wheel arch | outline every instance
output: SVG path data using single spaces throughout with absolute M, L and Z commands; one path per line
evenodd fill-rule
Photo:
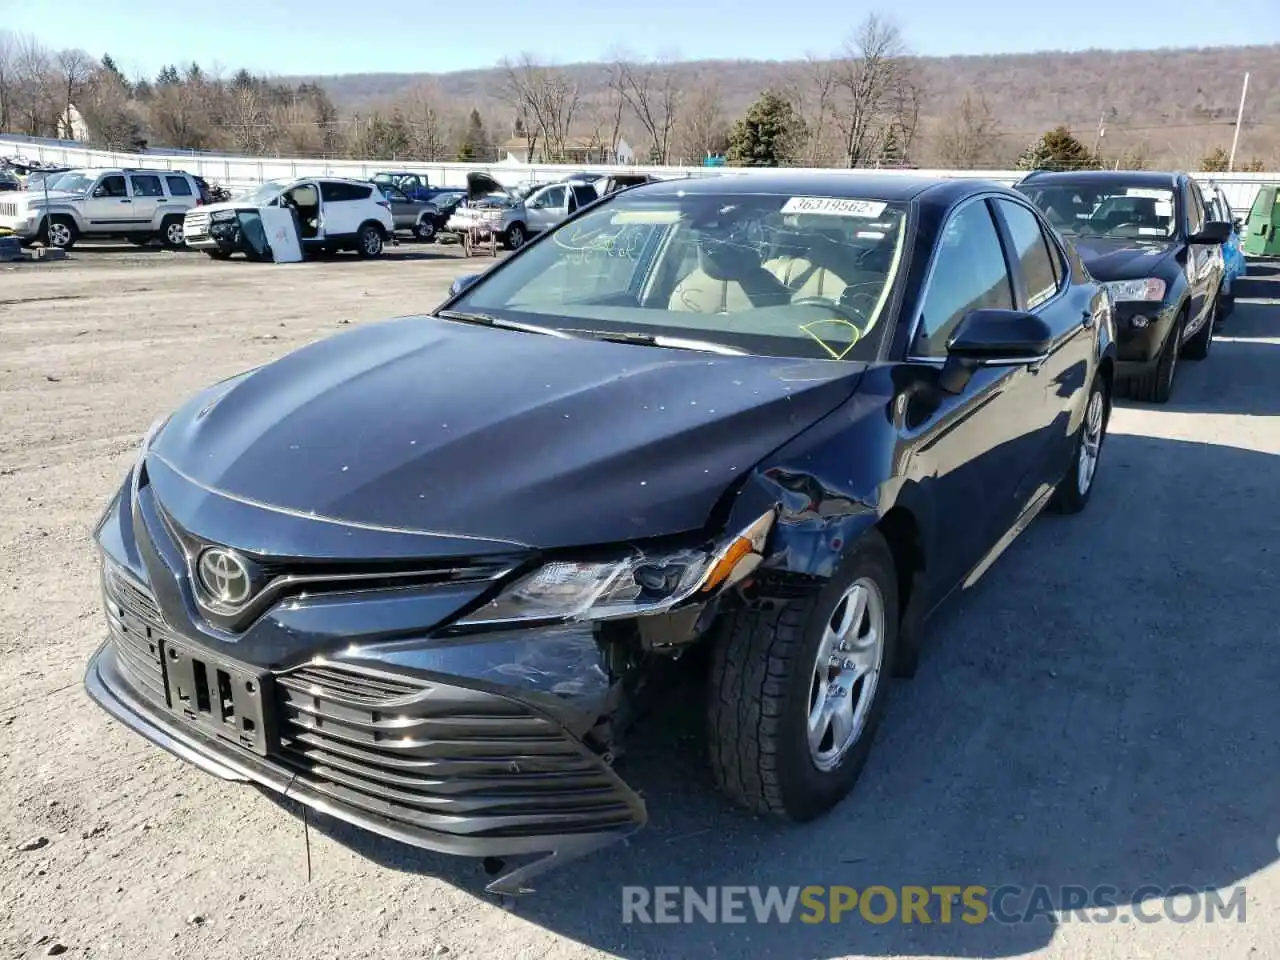
M 379 220 L 372 218 L 368 218 L 361 223 L 356 232 L 357 236 L 368 226 L 373 226 L 378 232 L 381 238 L 385 241 L 390 239 L 390 235 L 385 225 Z

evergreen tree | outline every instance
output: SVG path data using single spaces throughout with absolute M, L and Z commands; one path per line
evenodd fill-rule
M 1016 170 L 1044 170 L 1063 171 L 1101 168 L 1101 161 L 1062 125 L 1045 133 L 1028 147 L 1018 159 Z
M 778 166 L 792 158 L 800 126 L 800 122 L 790 101 L 778 91 L 766 89 L 748 109 L 744 117 L 735 123 L 728 137 L 727 162 L 734 165 L 753 166 Z

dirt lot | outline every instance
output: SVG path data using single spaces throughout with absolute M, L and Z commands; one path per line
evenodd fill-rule
M 697 713 L 675 705 L 643 735 L 628 771 L 648 799 L 652 825 L 630 842 L 540 880 L 539 893 L 508 912 L 486 897 L 480 868 L 381 841 L 331 823 L 311 824 L 311 882 L 298 813 L 243 785 L 222 784 L 152 747 L 93 707 L 80 687 L 83 664 L 104 633 L 88 530 L 130 462 L 146 425 L 196 388 L 352 324 L 432 308 L 455 275 L 488 265 L 441 248 L 401 246 L 380 263 L 347 257 L 290 267 L 211 262 L 187 253 L 77 249 L 67 263 L 0 267 L 0 955 L 81 957 L 368 958 L 431 956 L 531 958 L 1006 956 L 1265 960 L 1280 957 L 1280 743 L 1280 662 L 1274 647 L 1280 576 L 1280 299 L 1280 279 L 1254 283 L 1205 363 L 1180 365 L 1174 402 L 1165 408 L 1126 406 L 1116 411 L 1093 504 L 1080 518 L 1044 518 L 936 624 L 918 679 L 897 689 L 872 762 L 856 795 L 821 823 L 782 828 L 736 813 L 714 795 L 699 752 Z M 1054 916 L 1026 925 L 872 925 L 853 915 L 838 925 L 622 925 L 622 885 L 883 884 L 1116 885 L 1122 905 L 1137 886 L 1248 889 L 1246 922 L 1081 923 L 1053 891 Z

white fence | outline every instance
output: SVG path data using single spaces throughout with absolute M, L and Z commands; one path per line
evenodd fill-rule
M 0 135 L 0 154 L 77 167 L 125 167 L 183 170 L 235 190 L 268 180 L 309 176 L 338 176 L 365 180 L 382 170 L 409 171 L 426 174 L 431 183 L 443 186 L 465 186 L 468 171 L 486 171 L 508 186 L 522 181 L 553 180 L 585 167 L 564 165 L 445 163 L 321 159 L 255 158 L 202 153 L 119 153 L 68 145 L 64 142 L 39 141 Z M 1263 173 L 1193 174 L 1199 181 L 1219 184 L 1235 212 L 1245 214 L 1252 204 L 1260 184 L 1280 181 L 1280 172 Z M 637 166 L 616 169 L 676 178 L 759 172 L 762 168 L 724 168 Z M 988 179 L 1011 184 L 1025 175 L 1019 171 L 919 170 L 906 171 L 915 175 Z M 860 171 L 899 176 L 899 171 Z M 804 172 L 833 173 L 826 168 Z M 591 165 L 589 169 L 606 169 L 600 165 Z

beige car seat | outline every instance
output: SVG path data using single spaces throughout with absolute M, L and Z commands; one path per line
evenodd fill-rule
M 709 314 L 728 313 L 790 303 L 792 291 L 771 272 L 761 265 L 759 252 L 752 246 L 725 242 L 703 241 L 697 245 L 697 267 L 675 285 L 669 301 L 668 310 Z

